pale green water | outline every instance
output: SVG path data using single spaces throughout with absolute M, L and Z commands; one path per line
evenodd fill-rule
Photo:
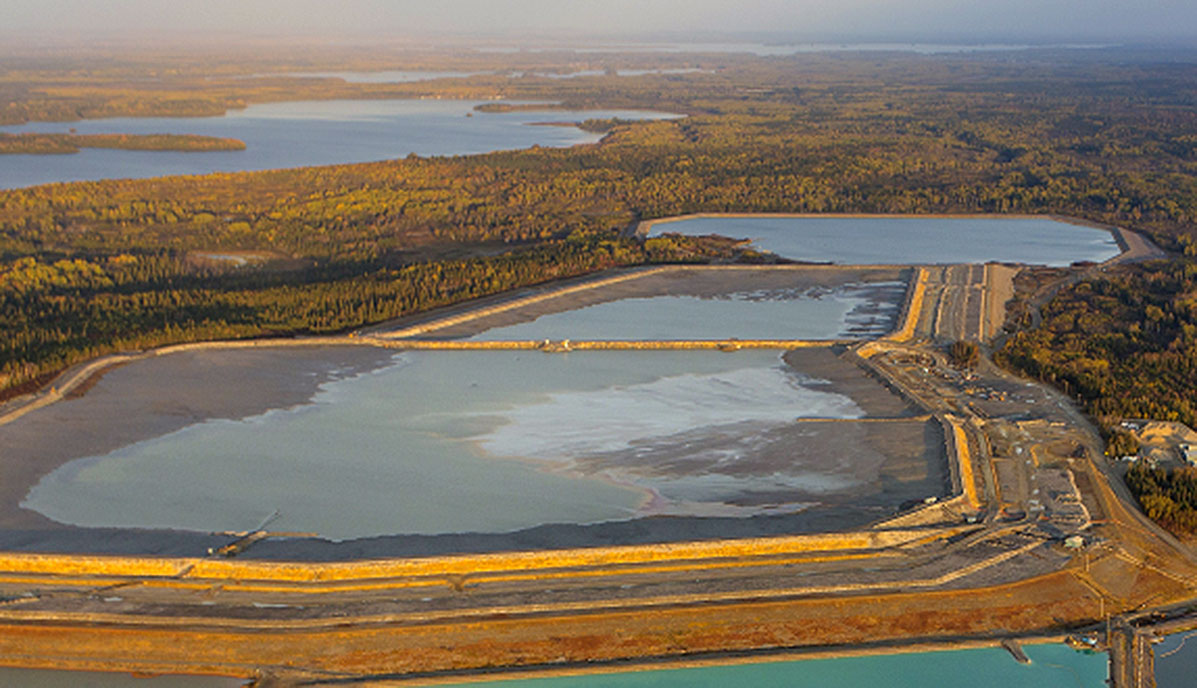
M 1103 654 L 1082 654 L 1060 644 L 1024 647 L 1033 664 L 1018 665 L 1004 649 L 982 649 L 765 663 L 540 679 L 470 683 L 479 688 L 896 688 L 1104 688 L 1107 674 L 1107 657 Z
M 718 234 L 730 237 L 751 239 L 754 246 L 790 259 L 845 264 L 928 264 L 1006 262 L 1060 266 L 1083 260 L 1099 262 L 1119 254 L 1117 244 L 1108 231 L 1043 218 L 930 218 L 908 217 L 874 218 L 838 218 L 730 217 L 726 218 L 697 218 L 657 224 L 650 234 L 677 233 L 692 235 Z
M 906 285 L 894 282 L 868 285 L 847 285 L 833 289 L 779 290 L 731 293 L 719 298 L 703 298 L 692 296 L 663 296 L 623 299 L 542 316 L 530 322 L 487 330 L 472 338 L 478 340 L 538 340 L 542 339 L 607 340 L 656 340 L 667 339 L 700 340 L 736 338 L 743 339 L 826 339 L 879 337 L 891 331 Z
M 99 456 L 72 461 L 41 479 L 22 504 L 60 522 L 92 526 L 169 527 L 201 531 L 250 530 L 275 510 L 282 512 L 272 529 L 315 533 L 334 539 L 404 533 L 505 532 L 547 523 L 590 523 L 634 517 L 651 487 L 682 512 L 707 513 L 742 493 L 761 490 L 846 489 L 859 477 L 798 465 L 779 473 L 770 468 L 745 470 L 775 428 L 789 426 L 795 416 L 856 417 L 861 411 L 846 397 L 822 390 L 782 366 L 776 352 L 590 352 L 566 355 L 499 351 L 491 352 L 408 352 L 396 356 L 394 366 L 328 384 L 307 404 L 237 421 L 211 420 Z M 682 447 L 688 460 L 703 462 L 702 476 L 664 476 L 651 468 L 658 457 L 674 457 Z

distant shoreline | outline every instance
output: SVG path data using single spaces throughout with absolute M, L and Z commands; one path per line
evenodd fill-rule
M 220 152 L 246 150 L 246 143 L 238 139 L 185 134 L 107 134 L 45 133 L 28 132 L 15 134 L 0 133 L 0 154 L 55 155 L 79 153 L 82 148 L 113 149 L 135 151 L 173 152 Z

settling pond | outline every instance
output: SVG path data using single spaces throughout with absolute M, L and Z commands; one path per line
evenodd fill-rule
M 0 188 L 16 188 L 55 182 L 272 169 L 363 162 L 399 158 L 412 153 L 424 156 L 464 155 L 531 147 L 535 145 L 559 147 L 599 141 L 601 135 L 569 126 L 530 126 L 542 122 L 573 122 L 591 119 L 654 119 L 678 117 L 668 113 L 633 110 L 475 112 L 475 106 L 489 101 L 441 100 L 341 100 L 286 102 L 254 105 L 216 117 L 143 118 L 114 118 L 0 127 L 0 133 L 53 132 L 152 134 L 165 133 L 237 138 L 247 143 L 244 151 L 188 152 L 81 149 L 79 153 L 60 155 L 0 155 Z
M 220 531 L 252 528 L 278 510 L 274 530 L 309 532 L 337 540 L 392 534 L 497 533 L 556 523 L 586 524 L 657 515 L 724 518 L 787 513 L 838 503 L 888 512 L 901 501 L 943 491 L 936 429 L 919 420 L 896 427 L 793 422 L 799 417 L 852 419 L 875 413 L 915 415 L 911 409 L 830 352 L 718 351 L 611 351 L 550 355 L 534 351 L 392 352 L 374 349 L 268 350 L 208 350 L 165 355 L 111 370 L 85 396 L 60 402 L 0 428 L 6 456 L 50 468 L 32 484 L 21 505 L 59 522 L 76 525 Z M 821 288 L 730 290 L 720 298 L 677 295 L 622 299 L 483 332 L 481 337 L 544 339 L 562 333 L 645 339 L 747 333 L 774 338 L 877 336 L 890 330 L 905 288 L 886 272 L 869 281 Z M 756 285 L 802 279 L 783 269 L 758 278 Z M 264 395 L 256 407 L 233 408 L 253 394 Z M 825 379 L 834 370 L 850 385 L 842 388 Z M 735 271 L 715 275 L 736 282 L 750 279 Z M 711 286 L 711 270 L 689 281 Z M 66 429 L 71 437 L 45 443 Z
M 1065 266 L 1077 261 L 1099 262 L 1117 255 L 1120 250 L 1110 231 L 1044 218 L 969 217 L 957 218 L 917 217 L 729 217 L 702 217 L 657 223 L 651 227 L 650 237 L 670 232 L 691 235 L 718 235 L 751 240 L 753 247 L 793 260 L 867 265 L 890 264 L 938 264 L 1004 262 L 1054 266 Z

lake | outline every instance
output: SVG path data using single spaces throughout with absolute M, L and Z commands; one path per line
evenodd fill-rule
M 300 78 L 336 78 L 355 83 L 407 83 L 447 78 L 463 78 L 488 73 L 477 71 L 426 71 L 404 70 L 379 70 L 375 71 L 340 71 L 263 73 L 233 77 L 240 79 L 283 77 Z
M 669 113 L 633 110 L 564 110 L 493 112 L 475 112 L 474 107 L 488 101 L 430 100 L 364 100 L 304 101 L 253 105 L 216 117 L 148 118 L 115 118 L 56 123 L 39 122 L 0 128 L 0 132 L 54 132 L 151 134 L 166 133 L 236 138 L 246 142 L 247 150 L 206 152 L 136 151 L 83 148 L 79 153 L 62 155 L 0 155 L 0 188 L 15 188 L 55 182 L 271 169 L 374 161 L 404 157 L 412 153 L 423 156 L 463 155 L 540 146 L 562 147 L 598 141 L 602 136 L 569 126 L 530 126 L 541 121 L 566 122 L 611 118 L 652 119 L 678 117 Z
M 1089 50 L 1116 47 L 1112 44 L 1095 43 L 1010 44 L 1002 43 L 957 44 L 914 42 L 907 43 L 889 42 L 814 42 L 799 43 L 717 42 L 618 43 L 564 48 L 554 47 L 533 48 L 519 47 L 491 47 L 477 48 L 478 52 L 500 53 L 533 52 L 549 52 L 560 49 L 571 50 L 578 53 L 631 53 L 642 52 L 665 53 L 744 53 L 764 57 L 786 56 L 811 53 L 850 52 L 900 52 L 926 55 L 1022 51 L 1036 49 L 1071 50 Z
M 1077 261 L 1102 261 L 1117 255 L 1120 250 L 1110 231 L 1045 218 L 975 217 L 950 218 L 906 216 L 884 217 L 778 217 L 703 217 L 656 223 L 651 229 L 650 237 L 670 232 L 691 235 L 717 234 L 734 238 L 751 239 L 753 247 L 793 260 L 867 265 L 888 264 L 939 264 L 1005 262 L 1058 266 L 1065 266 Z
M 734 686 L 757 688 L 924 688 L 932 686 L 967 686 L 971 688 L 1104 688 L 1107 675 L 1107 656 L 1103 654 L 1083 654 L 1062 645 L 1024 645 L 1025 652 L 1033 660 L 1029 666 L 1016 663 L 1005 650 L 994 648 L 745 664 L 589 675 L 569 677 L 500 681 L 466 684 L 474 688 L 723 688 Z
M 303 78 L 336 78 L 352 83 L 407 83 L 447 78 L 462 78 L 495 73 L 476 70 L 472 72 L 380 70 L 371 71 L 286 72 L 257 74 L 235 78 L 263 78 L 280 77 Z M 659 69 L 625 69 L 611 70 L 599 69 L 562 72 L 547 72 L 532 70 L 508 72 L 507 76 L 511 78 L 534 77 L 559 78 L 573 78 L 610 75 L 629 77 L 652 75 L 677 75 L 712 71 L 698 68 L 661 68 Z

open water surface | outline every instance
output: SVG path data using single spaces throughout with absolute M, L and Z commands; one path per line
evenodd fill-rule
M 1104 688 L 1108 662 L 1105 654 L 1084 654 L 1060 645 L 1023 646 L 1033 664 L 1021 666 L 1002 649 L 978 649 L 746 664 L 535 679 L 523 679 L 461 684 L 478 688 L 726 688 L 734 686 L 757 688 L 926 688 L 932 686 L 966 686 L 970 688 Z M 0 683 L 17 688 L 232 688 L 245 684 L 241 680 L 204 677 L 167 676 L 141 679 L 121 674 L 38 670 L 0 669 Z M 1160 688 L 1191 685 L 1187 683 L 1160 684 Z
M 790 428 L 796 416 L 853 418 L 863 414 L 852 400 L 783 365 L 776 352 L 589 352 L 556 356 L 537 352 L 485 351 L 481 352 L 404 352 L 382 369 L 326 383 L 309 403 L 239 420 L 208 420 L 101 455 L 72 461 L 43 477 L 21 504 L 60 522 L 82 525 L 222 531 L 253 529 L 276 509 L 281 515 L 271 529 L 313 533 L 336 540 L 376 535 L 511 531 L 547 523 L 590 523 L 633 518 L 649 507 L 655 513 L 738 515 L 801 509 L 794 496 L 848 490 L 869 477 L 836 462 L 804 464 L 786 452 L 780 466 L 767 458 L 778 451 L 777 431 Z M 136 363 L 109 375 L 136 375 Z M 756 497 L 750 505 L 737 500 L 747 493 Z
M 1172 634 L 1154 647 L 1155 659 L 1155 676 L 1157 688 L 1189 688 L 1194 685 L 1197 675 L 1197 631 Z
M 818 340 L 880 337 L 892 330 L 907 286 L 899 281 L 801 289 L 763 290 L 734 292 L 716 297 L 673 295 L 621 299 L 541 316 L 529 322 L 486 330 L 471 339 L 511 341 L 552 339 L 597 340 L 631 340 L 800 339 Z
M 1111 233 L 1105 230 L 1043 218 L 971 217 L 965 218 L 928 218 L 905 216 L 879 218 L 825 217 L 754 217 L 694 218 L 656 224 L 649 234 L 719 235 L 751 240 L 754 247 L 792 260 L 868 265 L 891 264 L 938 264 L 1008 262 L 1055 266 L 1064 266 L 1076 261 L 1102 261 L 1117 255 L 1120 250 Z
M 55 182 L 271 169 L 364 162 L 398 158 L 413 153 L 423 156 L 463 155 L 540 146 L 560 147 L 599 141 L 601 135 L 569 126 L 528 126 L 540 122 L 570 122 L 604 118 L 657 119 L 678 116 L 662 112 L 622 110 L 478 112 L 473 109 L 483 101 L 445 100 L 335 100 L 258 104 L 215 117 L 145 118 L 115 118 L 56 123 L 39 122 L 0 128 L 0 132 L 54 132 L 152 134 L 191 134 L 241 139 L 247 150 L 202 152 L 136 151 L 85 148 L 72 155 L 0 155 L 0 188 L 15 188 Z
M 265 78 L 280 77 L 303 78 L 339 78 L 351 83 L 407 83 L 447 78 L 463 78 L 488 73 L 481 71 L 426 71 L 404 70 L 378 70 L 374 71 L 335 71 L 313 72 L 286 72 L 254 74 L 236 78 Z
M 742 53 L 760 56 L 784 56 L 813 53 L 856 52 L 893 52 L 929 55 L 1022 51 L 1036 49 L 1069 50 L 1088 50 L 1115 47 L 1114 44 L 1088 43 L 1021 44 L 993 43 L 958 44 L 907 42 L 824 42 L 815 41 L 792 43 L 734 42 L 617 43 L 602 45 L 584 45 L 571 48 L 576 53 Z M 558 46 L 535 48 L 507 46 L 476 48 L 480 52 L 500 53 L 531 52 L 547 52 L 564 49 Z
M 1103 654 L 1083 654 L 1061 644 L 1024 646 L 1024 650 L 1033 662 L 1029 665 L 1018 664 L 1005 650 L 993 648 L 718 666 L 467 684 L 477 688 L 724 688 L 733 687 L 770 688 L 920 688 L 943 687 L 992 688 L 1104 688 L 1107 674 L 1107 656 Z
M 374 71 L 285 72 L 248 75 L 241 78 L 283 77 L 302 78 L 339 78 L 351 83 L 406 83 L 447 78 L 463 78 L 491 73 L 494 72 L 476 71 L 471 72 L 378 70 Z M 532 70 L 510 72 L 506 75 L 512 78 L 521 78 L 526 76 L 564 79 L 594 76 L 612 75 L 630 77 L 649 75 L 676 75 L 711 71 L 698 68 L 665 68 L 657 69 L 580 70 L 567 72 L 551 72 Z

